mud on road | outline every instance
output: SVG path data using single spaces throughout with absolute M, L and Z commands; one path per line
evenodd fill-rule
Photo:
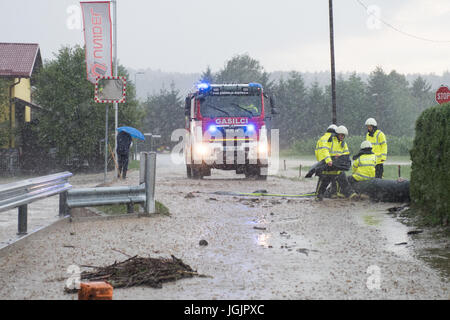
M 399 204 L 326 199 L 319 203 L 310 198 L 266 197 L 247 197 L 211 194 L 216 191 L 247 192 L 264 189 L 271 193 L 294 194 L 312 192 L 317 180 L 295 179 L 296 172 L 283 172 L 264 181 L 247 180 L 231 172 L 213 170 L 212 175 L 201 180 L 187 180 L 184 165 L 172 165 L 168 156 L 158 155 L 156 198 L 169 208 L 170 216 L 132 217 L 118 219 L 82 218 L 57 223 L 44 232 L 39 232 L 0 254 L 0 299 L 77 299 L 76 295 L 64 293 L 64 286 L 69 276 L 66 269 L 71 265 L 85 265 L 104 266 L 127 258 L 123 253 L 133 256 L 169 257 L 173 255 L 181 259 L 199 273 L 210 277 L 185 279 L 163 285 L 161 289 L 138 287 L 114 289 L 114 299 L 369 299 L 450 299 L 448 279 L 424 262 L 416 258 L 413 238 L 407 233 L 410 229 L 387 214 L 387 209 Z M 104 175 L 100 175 L 75 176 L 71 181 L 74 186 L 101 183 Z M 131 170 L 126 181 L 116 181 L 115 185 L 137 185 L 139 172 Z

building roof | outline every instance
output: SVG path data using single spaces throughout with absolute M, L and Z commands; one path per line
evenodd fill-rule
M 30 78 L 32 75 L 34 70 L 42 65 L 42 60 L 38 44 L 30 43 L 4 43 L 0 42 L 0 77 L 15 77 Z
M 30 108 L 40 110 L 45 110 L 44 108 L 39 105 L 35 104 L 36 103 L 29 102 L 19 98 L 15 97 L 13 98 L 13 102 L 17 105 L 29 106 Z

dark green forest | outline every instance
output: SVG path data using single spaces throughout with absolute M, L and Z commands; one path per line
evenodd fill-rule
M 388 138 L 392 137 L 398 141 L 412 142 L 416 120 L 422 111 L 436 104 L 431 86 L 420 75 L 410 84 L 405 77 L 394 70 L 387 72 L 378 66 L 370 75 L 367 81 L 363 81 L 355 72 L 347 80 L 340 77 L 336 80 L 337 104 L 337 125 L 344 125 L 348 128 L 350 137 L 365 135 L 364 121 L 370 117 L 376 118 L 380 129 L 384 131 Z M 321 86 L 316 82 L 308 87 L 298 71 L 291 71 L 288 76 L 275 81 L 270 81 L 270 75 L 258 61 L 245 54 L 234 56 L 224 64 L 224 68 L 214 73 L 208 66 L 198 80 L 213 83 L 239 83 L 258 82 L 263 85 L 265 92 L 275 97 L 280 113 L 274 118 L 272 127 L 280 129 L 280 148 L 293 148 L 299 140 L 314 139 L 323 133 L 332 122 L 331 97 L 331 86 Z M 173 130 L 184 126 L 184 117 L 182 106 L 184 99 L 172 82 L 170 89 L 161 89 L 159 93 L 148 96 L 143 105 L 147 115 L 142 126 L 147 132 L 163 134 L 162 144 L 170 144 L 170 134 Z

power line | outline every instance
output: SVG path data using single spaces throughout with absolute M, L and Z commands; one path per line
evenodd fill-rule
M 450 40 L 438 40 L 430 39 L 415 35 L 401 30 L 377 16 L 373 15 L 373 17 L 385 25 L 393 30 L 402 34 L 409 37 L 416 38 L 414 39 L 425 41 L 437 43 L 450 43 Z M 366 9 L 366 11 L 368 10 L 368 6 L 363 3 L 362 1 L 358 0 L 356 0 L 360 5 Z

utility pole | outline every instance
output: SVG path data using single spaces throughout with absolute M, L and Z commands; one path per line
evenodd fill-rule
M 329 18 L 330 38 L 330 42 L 331 64 L 331 80 L 332 102 L 332 122 L 333 124 L 337 124 L 336 102 L 336 92 L 335 73 L 335 69 L 334 48 L 334 40 L 333 19 L 333 15 L 332 0 L 329 0 Z
M 113 76 L 117 76 L 118 75 L 117 54 L 117 0 L 112 0 L 113 8 L 113 25 L 114 43 L 113 47 L 114 63 L 114 72 Z M 117 139 L 118 131 L 117 133 L 118 123 L 118 103 L 116 102 L 114 103 L 115 117 L 115 146 L 114 148 L 115 158 L 117 162 L 118 157 L 117 156 Z M 117 177 L 118 171 L 117 166 L 115 166 L 115 177 Z

